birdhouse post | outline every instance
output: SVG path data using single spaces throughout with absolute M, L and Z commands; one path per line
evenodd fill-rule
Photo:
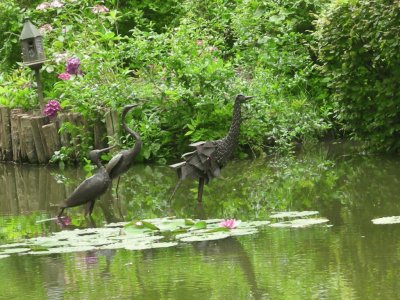
M 29 67 L 35 71 L 35 77 L 37 85 L 37 92 L 40 106 L 43 112 L 44 106 L 44 101 L 42 88 L 40 74 L 40 69 L 43 64 L 45 60 L 45 56 L 43 44 L 43 37 L 37 28 L 30 22 L 29 18 L 25 18 L 24 21 L 23 29 L 20 36 L 20 40 L 22 49 L 22 53 L 23 61 L 24 65 Z

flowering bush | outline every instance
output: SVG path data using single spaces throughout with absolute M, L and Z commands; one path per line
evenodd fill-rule
M 57 114 L 60 109 L 61 111 L 61 108 L 60 103 L 56 100 L 50 100 L 46 105 L 43 112 L 46 116 L 51 117 L 55 117 Z
M 81 72 L 83 71 L 79 70 L 79 65 L 80 67 L 81 61 L 78 59 L 80 58 L 73 57 L 69 59 L 68 60 L 66 64 L 66 73 L 70 74 L 71 75 L 79 75 L 83 73 Z
M 58 75 L 59 80 L 60 79 L 65 80 L 69 80 L 71 77 L 71 75 L 67 72 L 65 72 Z

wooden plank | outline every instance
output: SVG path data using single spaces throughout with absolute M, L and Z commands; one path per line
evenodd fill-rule
M 12 150 L 11 129 L 10 116 L 11 110 L 5 107 L 1 109 L 2 128 L 3 150 L 3 160 L 7 160 L 8 161 L 12 160 Z
M 37 163 L 38 161 L 33 134 L 31 123 L 31 116 L 27 115 L 23 115 L 20 120 L 21 124 L 21 130 L 24 149 L 25 154 L 26 152 L 26 157 L 29 163 Z
M 50 157 L 55 153 L 53 152 L 60 150 L 61 146 L 61 145 L 56 124 L 52 123 L 42 126 L 42 130 L 45 138 L 47 153 Z
M 104 123 L 100 121 L 94 124 L 93 128 L 94 148 L 95 149 L 101 149 L 107 147 L 107 134 L 106 136 L 107 129 Z
M 15 162 L 20 162 L 21 160 L 21 153 L 20 140 L 19 119 L 18 115 L 23 111 L 20 109 L 12 109 L 11 112 L 10 122 L 11 126 L 11 130 L 12 150 L 12 160 Z
M 44 122 L 46 122 L 47 117 L 38 116 L 34 116 L 30 118 L 30 120 L 32 133 L 38 162 L 42 164 L 48 163 L 48 159 L 45 142 L 46 141 L 42 139 L 43 134 L 41 134 L 41 130 Z M 42 119 L 44 121 L 39 121 Z
M 105 114 L 105 120 L 107 132 L 107 135 L 109 140 L 108 144 L 114 144 L 116 139 L 117 139 L 117 134 L 119 130 L 120 125 L 119 124 L 119 118 L 117 112 L 115 111 L 108 110 Z

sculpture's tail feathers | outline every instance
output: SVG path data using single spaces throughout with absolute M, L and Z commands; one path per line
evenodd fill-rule
M 171 167 L 177 171 L 178 177 L 181 181 L 187 178 L 194 179 L 204 178 L 207 184 L 211 179 L 220 175 L 220 167 L 217 163 L 213 158 L 212 155 L 215 151 L 218 145 L 214 142 L 197 142 L 199 143 L 191 144 L 191 146 L 196 147 L 196 150 L 191 152 L 186 153 L 182 156 L 186 161 L 171 165 Z

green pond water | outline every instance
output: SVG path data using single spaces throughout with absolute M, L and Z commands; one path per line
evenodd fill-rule
M 287 211 L 319 211 L 318 217 L 327 218 L 328 223 L 301 228 L 286 228 L 263 226 L 256 233 L 217 240 L 194 242 L 178 242 L 172 247 L 141 250 L 101 249 L 68 253 L 36 254 L 4 254 L 0 247 L 0 299 L 278 299 L 399 299 L 400 279 L 400 224 L 374 225 L 371 220 L 376 218 L 400 215 L 400 158 L 362 155 L 339 146 L 329 146 L 311 150 L 290 158 L 260 158 L 253 160 L 231 162 L 222 172 L 222 176 L 205 187 L 202 207 L 196 204 L 196 182 L 183 182 L 170 204 L 168 199 L 177 181 L 174 171 L 164 166 L 137 165 L 121 178 L 117 197 L 115 185 L 96 203 L 92 219 L 84 219 L 82 207 L 67 209 L 66 214 L 71 220 L 71 225 L 61 224 L 55 220 L 40 222 L 53 217 L 59 212 L 56 206 L 86 177 L 81 168 L 68 168 L 62 171 L 56 167 L 0 164 L 0 246 L 39 237 L 45 237 L 57 232 L 78 229 L 101 228 L 110 223 L 173 216 L 184 219 L 222 219 L 233 218 L 244 221 L 269 220 L 273 223 L 288 220 L 271 218 L 272 213 Z

